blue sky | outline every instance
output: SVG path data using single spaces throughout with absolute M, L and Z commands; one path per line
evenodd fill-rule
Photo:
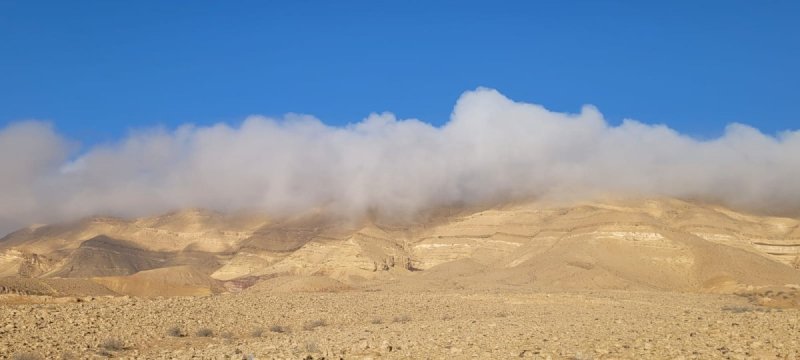
M 183 123 L 209 124 L 222 121 L 236 124 L 249 114 L 280 115 L 289 112 L 311 113 L 331 125 L 355 122 L 372 112 L 390 111 L 402 118 L 415 117 L 434 124 L 445 123 L 460 93 L 481 86 L 495 88 L 514 100 L 537 103 L 558 111 L 578 112 L 582 104 L 596 104 L 612 124 L 629 117 L 648 123 L 662 123 L 699 139 L 719 136 L 728 122 L 747 123 L 769 133 L 799 128 L 796 106 L 800 101 L 800 21 L 800 1 L 640 2 L 624 1 L 461 1 L 455 2 L 407 1 L 0 1 L 0 126 L 30 117 L 52 121 L 59 131 L 86 144 L 114 141 L 131 129 L 162 125 L 172 128 Z

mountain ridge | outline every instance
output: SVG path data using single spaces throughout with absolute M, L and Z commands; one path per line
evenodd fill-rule
M 800 284 L 800 221 L 796 219 L 752 215 L 717 206 L 672 199 L 631 199 L 586 202 L 567 205 L 538 202 L 518 203 L 482 209 L 442 211 L 424 221 L 406 225 L 367 219 L 359 222 L 317 213 L 285 220 L 254 213 L 227 214 L 199 209 L 189 209 L 152 217 L 129 219 L 98 217 L 69 223 L 22 229 L 0 239 L 0 276 L 43 279 L 78 278 L 112 285 L 117 293 L 138 295 L 203 294 L 244 288 L 264 279 L 294 276 L 291 288 L 304 288 L 294 283 L 310 277 L 330 279 L 337 289 L 377 286 L 457 286 L 476 289 L 497 286 L 579 289 L 642 289 L 662 291 L 733 292 L 748 288 Z M 186 283 L 154 282 L 154 276 L 168 276 L 172 270 Z

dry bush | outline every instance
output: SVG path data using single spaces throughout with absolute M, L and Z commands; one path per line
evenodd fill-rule
M 212 330 L 209 328 L 201 328 L 197 330 L 196 335 L 198 337 L 212 337 L 214 334 L 213 330 Z
M 318 327 L 322 327 L 327 325 L 326 321 L 322 319 L 316 319 L 318 320 L 313 320 L 306 322 L 303 326 L 303 330 L 310 331 Z
M 14 354 L 11 358 L 13 360 L 43 360 L 44 358 L 40 355 L 38 353 L 30 352 L 21 352 L 23 353 L 18 353 Z
M 393 322 L 396 323 L 406 323 L 410 321 L 411 321 L 411 317 L 409 315 L 405 314 L 403 315 L 396 316 L 393 318 Z
M 280 325 L 274 325 L 269 328 L 269 329 L 271 332 L 278 333 L 285 333 L 290 331 L 289 327 Z
M 107 351 L 119 351 L 124 349 L 124 342 L 118 339 L 114 338 L 106 338 L 100 345 L 101 348 Z
M 589 354 L 589 355 L 583 353 L 579 351 L 573 356 L 568 359 L 573 360 L 593 360 L 593 356 Z
M 308 340 L 305 344 L 305 348 L 307 352 L 312 353 L 317 353 L 321 352 L 320 348 L 316 342 L 312 340 Z
M 185 334 L 179 326 L 173 326 L 167 330 L 167 334 L 170 336 L 175 337 L 181 337 L 185 336 Z
M 755 308 L 743 306 L 723 306 L 721 310 L 736 313 L 742 313 L 755 311 Z
M 264 329 L 260 327 L 255 327 L 257 328 L 253 328 L 250 333 L 251 337 L 260 337 L 263 335 L 264 331 Z

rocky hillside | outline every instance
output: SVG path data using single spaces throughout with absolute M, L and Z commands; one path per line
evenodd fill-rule
M 669 199 L 635 201 L 611 201 L 564 205 L 534 203 L 510 205 L 473 211 L 459 210 L 410 225 L 371 221 L 339 221 L 320 213 L 295 218 L 277 220 L 254 214 L 223 214 L 195 209 L 142 219 L 93 218 L 73 223 L 26 228 L 0 239 L 0 277 L 44 280 L 85 279 L 121 294 L 146 295 L 193 295 L 244 289 L 258 283 L 275 284 L 301 291 L 305 280 L 312 289 L 325 283 L 336 288 L 365 287 L 387 284 L 465 288 L 519 287 L 573 289 L 643 289 L 681 291 L 733 292 L 752 287 L 800 285 L 800 220 L 747 215 L 724 208 Z

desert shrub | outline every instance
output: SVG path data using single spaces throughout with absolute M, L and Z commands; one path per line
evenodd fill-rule
M 198 337 L 212 337 L 214 334 L 213 330 L 212 330 L 208 328 L 201 328 L 197 330 L 196 335 Z
M 403 315 L 396 316 L 393 318 L 393 322 L 396 323 L 406 323 L 410 321 L 411 321 L 411 317 L 409 315 L 405 314 Z
M 123 350 L 124 348 L 124 342 L 115 338 L 106 338 L 100 345 L 101 348 L 108 351 L 116 351 Z
M 320 348 L 316 342 L 312 340 L 308 340 L 305 344 L 305 348 L 307 352 L 312 353 L 316 353 L 320 352 Z
M 755 309 L 751 307 L 739 306 L 724 306 L 721 310 L 736 313 L 740 313 L 751 312 L 755 310 Z
M 264 331 L 264 329 L 260 327 L 255 327 L 257 328 L 253 328 L 250 333 L 251 337 L 260 337 L 263 335 Z
M 505 318 L 509 316 L 510 315 L 506 312 L 503 311 L 496 313 L 496 317 L 501 318 Z
M 38 353 L 30 352 L 24 352 L 20 353 L 17 353 L 13 355 L 11 359 L 14 360 L 43 360 L 44 358 L 40 355 Z
M 278 333 L 284 333 L 289 332 L 290 329 L 286 326 L 278 325 L 274 325 L 269 328 L 269 329 L 271 332 Z
M 382 324 L 383 322 L 384 321 L 380 318 L 373 318 L 371 321 L 372 324 Z
M 167 334 L 170 336 L 175 337 L 181 337 L 185 336 L 185 334 L 182 329 L 178 326 L 173 326 L 167 330 Z
M 589 354 L 585 354 L 579 351 L 573 356 L 568 359 L 573 360 L 591 360 L 594 358 Z
M 303 330 L 310 331 L 318 327 L 322 327 L 327 325 L 326 321 L 322 319 L 316 319 L 318 320 L 313 320 L 306 322 L 303 326 Z

